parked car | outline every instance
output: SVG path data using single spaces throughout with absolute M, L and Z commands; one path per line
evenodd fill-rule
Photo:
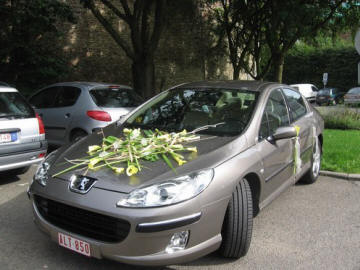
M 141 98 L 128 86 L 114 84 L 110 84 L 87 82 L 67 82 L 65 83 L 59 83 L 48 86 L 40 90 L 30 97 L 29 101 L 34 107 L 36 111 L 43 119 L 46 131 L 46 137 L 50 145 L 60 146 L 69 142 L 73 142 L 78 140 L 97 130 L 98 130 L 119 119 L 119 117 L 125 115 L 142 102 Z
M 311 84 L 292 84 L 290 86 L 297 90 L 310 102 L 315 102 L 318 91 L 318 89 L 315 85 Z
M 334 105 L 345 102 L 344 101 L 344 92 L 337 88 L 329 88 L 331 87 L 327 88 L 320 89 L 316 98 L 316 103 L 321 106 L 322 105 Z
M 30 165 L 41 162 L 43 160 L 47 150 L 47 144 L 45 137 L 44 127 L 41 119 L 34 111 L 19 92 L 14 88 L 4 86 L 0 86 L 0 171 L 10 171 L 16 174 L 20 174 L 26 172 Z
M 111 259 L 130 264 L 149 265 L 165 265 L 190 261 L 219 249 L 220 253 L 227 258 L 239 258 L 247 253 L 251 241 L 253 217 L 283 191 L 301 179 L 306 183 L 314 183 L 319 176 L 324 123 L 317 111 L 296 91 L 284 84 L 249 81 L 208 81 L 184 84 L 160 93 L 130 113 L 123 119 L 106 127 L 101 134 L 95 133 L 69 147 L 63 147 L 48 157 L 39 167 L 28 192 L 32 204 L 36 224 L 55 241 L 60 245 L 87 256 Z M 160 144 L 161 151 L 168 149 L 182 149 L 181 155 L 170 151 L 169 158 L 160 160 L 160 152 L 151 152 L 155 144 Z M 122 174 L 121 161 L 127 167 L 126 174 Z M 182 166 L 171 165 L 171 156 Z M 178 136 L 192 136 L 190 141 Z M 87 151 L 90 156 L 85 158 Z
M 345 105 L 359 105 L 360 103 L 360 87 L 354 87 L 356 88 L 351 88 L 345 95 L 344 97 L 344 101 Z

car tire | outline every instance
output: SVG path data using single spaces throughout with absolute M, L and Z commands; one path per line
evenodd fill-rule
M 239 258 L 247 254 L 250 244 L 252 235 L 253 217 L 253 210 L 252 195 L 250 187 L 246 179 L 242 179 L 237 185 L 227 208 L 227 209 L 222 228 L 222 243 L 219 250 L 224 258 Z
M 316 138 L 317 142 L 318 143 L 313 146 L 313 151 L 311 161 L 311 166 L 310 168 L 304 176 L 302 177 L 300 181 L 303 183 L 307 184 L 311 184 L 315 182 L 318 178 L 320 170 L 321 164 L 321 157 L 322 153 L 321 146 L 320 142 L 318 138 Z
M 78 130 L 74 132 L 71 136 L 70 142 L 71 141 L 73 143 L 77 142 L 78 141 L 84 137 L 86 137 L 88 135 L 85 131 L 81 130 Z

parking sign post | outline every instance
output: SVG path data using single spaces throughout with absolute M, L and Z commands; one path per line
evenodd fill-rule
M 323 73 L 323 79 L 324 89 L 326 85 L 328 80 L 328 73 Z

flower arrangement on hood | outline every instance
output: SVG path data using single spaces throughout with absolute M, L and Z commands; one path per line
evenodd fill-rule
M 131 129 L 126 128 L 123 130 L 124 138 L 120 138 L 112 136 L 104 137 L 102 141 L 102 145 L 94 145 L 88 146 L 88 156 L 82 159 L 67 160 L 72 166 L 64 170 L 53 175 L 54 177 L 75 169 L 96 170 L 106 167 L 110 169 L 116 174 L 120 174 L 125 173 L 129 176 L 135 175 L 142 170 L 141 160 L 154 162 L 162 159 L 171 169 L 175 170 L 171 160 L 174 160 L 180 166 L 187 162 L 181 152 L 197 152 L 197 147 L 186 147 L 185 144 L 194 141 L 199 140 L 200 136 L 195 135 L 184 130 L 177 133 L 170 133 L 157 130 L 153 131 L 149 130 Z

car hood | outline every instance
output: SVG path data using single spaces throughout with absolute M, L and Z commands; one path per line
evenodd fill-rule
M 93 188 L 99 188 L 124 193 L 128 193 L 136 188 L 171 179 L 199 170 L 214 167 L 235 154 L 246 149 L 247 147 L 245 136 L 235 137 L 223 137 L 204 135 L 200 135 L 200 140 L 186 145 L 191 146 L 197 146 L 197 153 L 193 153 L 184 154 L 187 163 L 181 166 L 179 166 L 170 158 L 175 168 L 174 172 L 162 159 L 154 162 L 141 161 L 142 166 L 142 170 L 135 175 L 129 177 L 124 173 L 119 175 L 114 173 L 111 169 L 105 167 L 96 171 L 89 170 L 86 175 L 98 179 Z M 100 145 L 103 137 L 103 134 L 93 134 L 70 146 L 64 146 L 58 152 L 54 162 L 50 169 L 49 174 L 52 175 L 72 166 L 68 161 L 85 157 L 89 145 Z M 122 129 L 114 124 L 105 128 L 103 131 L 106 137 L 110 135 L 120 137 L 122 134 Z M 74 174 L 84 174 L 85 170 L 79 171 L 74 170 L 55 177 L 53 180 L 60 179 L 69 181 L 70 177 Z

